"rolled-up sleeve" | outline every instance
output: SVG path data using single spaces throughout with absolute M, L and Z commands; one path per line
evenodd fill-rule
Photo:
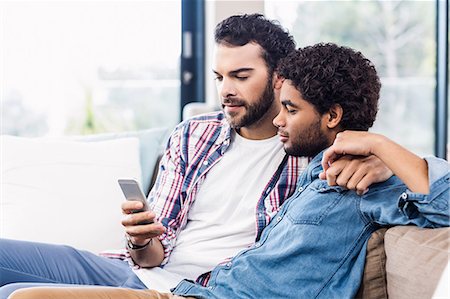
M 449 165 L 447 161 L 435 157 L 425 158 L 428 165 L 429 187 L 429 194 L 415 193 L 409 190 L 403 182 L 397 177 L 391 177 L 388 181 L 377 186 L 373 186 L 369 192 L 361 198 L 360 205 L 362 214 L 366 216 L 367 221 L 376 223 L 383 226 L 396 225 L 416 225 L 420 227 L 444 227 L 449 226 Z
M 400 196 L 398 202 L 398 206 L 400 210 L 408 219 L 412 219 L 418 217 L 420 213 L 437 226 L 449 226 L 449 202 L 450 198 L 449 189 L 450 178 L 449 171 L 449 165 L 447 161 L 433 157 L 427 157 L 425 159 L 428 165 L 429 189 L 429 194 L 414 193 L 407 189 Z

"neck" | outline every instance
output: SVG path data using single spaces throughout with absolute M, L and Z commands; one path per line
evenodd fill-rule
M 336 127 L 332 129 L 329 129 L 327 134 L 328 138 L 328 143 L 326 147 L 323 149 L 330 147 L 334 142 L 336 138 L 336 135 L 340 132 L 345 131 L 339 126 Z

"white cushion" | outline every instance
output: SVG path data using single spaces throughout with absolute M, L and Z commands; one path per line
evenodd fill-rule
M 41 138 L 26 138 L 7 136 L 1 136 L 2 159 L 1 172 L 1 202 L 0 237 L 7 238 L 70 245 L 80 249 L 85 249 L 97 253 L 106 249 L 123 247 L 123 228 L 121 224 L 122 215 L 120 206 L 124 199 L 117 181 L 120 178 L 134 178 L 140 181 L 141 175 L 139 156 L 139 142 L 137 138 L 130 138 L 93 142 L 82 142 Z
M 145 194 L 149 194 L 152 177 L 159 154 L 163 151 L 164 140 L 165 140 L 167 133 L 167 128 L 153 128 L 149 129 L 129 132 L 111 133 L 107 133 L 74 137 L 73 140 L 82 141 L 94 142 L 115 139 L 121 138 L 138 137 L 140 144 L 140 160 L 142 175 L 142 182 L 141 186 Z

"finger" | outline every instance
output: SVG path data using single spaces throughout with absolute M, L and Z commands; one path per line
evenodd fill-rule
M 343 167 L 342 171 L 340 173 L 337 177 L 336 180 L 336 184 L 342 187 L 347 188 L 348 188 L 348 184 L 350 180 L 351 180 L 353 176 L 358 170 L 358 168 L 360 164 L 359 160 L 347 160 L 346 162 L 347 157 L 345 160 L 341 158 L 341 160 L 336 161 L 344 161 L 341 163 L 346 163 Z
M 323 155 L 321 164 L 324 171 L 325 172 L 328 170 L 333 161 L 336 156 L 335 151 L 334 152 L 335 147 L 333 146 L 331 146 L 325 151 Z
M 326 175 L 325 171 L 321 171 L 323 172 L 319 173 L 319 179 L 324 180 L 326 180 Z
M 356 191 L 357 194 L 361 196 L 365 194 L 369 191 L 369 188 L 366 189 L 362 191 Z
M 121 207 L 124 214 L 130 214 L 137 210 L 139 210 L 143 208 L 143 203 L 139 201 L 126 201 L 122 203 Z
M 359 195 L 362 195 L 368 192 L 369 188 L 369 187 L 372 183 L 373 179 L 373 176 L 369 174 L 367 174 L 360 180 L 356 186 L 356 190 Z
M 336 161 L 330 166 L 326 172 L 326 177 L 328 185 L 333 186 L 337 185 L 336 184 L 336 179 L 337 177 L 341 172 L 345 165 L 346 164 L 342 162 L 344 161 Z
M 356 190 L 356 188 L 358 184 L 367 173 L 367 166 L 364 164 L 359 160 L 355 160 L 355 162 L 351 163 L 351 169 L 349 166 L 348 172 L 351 172 L 351 174 L 348 178 L 348 179 L 345 183 L 346 188 L 350 190 Z
M 162 224 L 158 223 L 154 223 L 152 224 L 143 225 L 135 226 L 128 226 L 125 231 L 128 235 L 134 238 L 148 239 L 151 238 L 156 237 L 164 233 L 165 232 L 165 228 Z
M 151 211 L 144 211 L 146 212 L 133 213 L 125 217 L 122 221 L 122 225 L 127 226 L 134 226 L 139 225 L 145 221 L 149 222 L 153 222 L 155 217 L 155 214 Z
M 349 183 L 351 189 L 355 189 L 358 194 L 362 194 L 368 191 L 369 186 L 375 183 L 382 182 L 390 177 L 390 171 L 378 158 L 373 156 L 369 156 L 361 160 L 362 164 L 360 165 L 358 170 L 354 177 Z

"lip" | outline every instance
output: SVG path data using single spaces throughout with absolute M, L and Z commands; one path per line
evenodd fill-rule
M 224 110 L 228 111 L 229 112 L 236 112 L 242 108 L 244 106 L 242 105 L 236 105 L 224 104 Z
M 282 134 L 278 134 L 280 141 L 283 143 L 288 142 L 286 141 L 290 138 L 287 136 Z

